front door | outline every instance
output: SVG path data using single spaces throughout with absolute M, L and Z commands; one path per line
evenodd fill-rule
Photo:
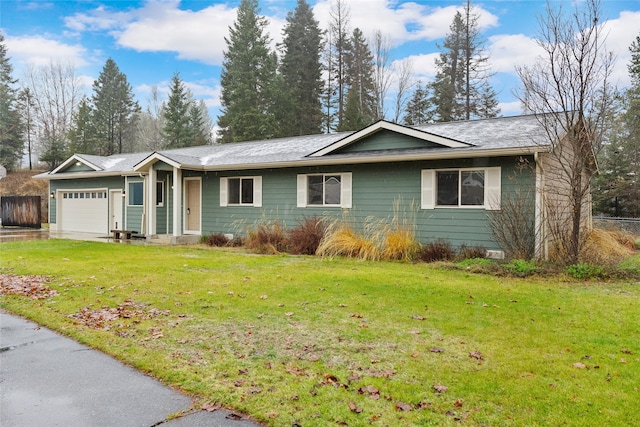
M 201 180 L 198 178 L 187 178 L 184 180 L 185 186 L 185 210 L 184 214 L 185 234 L 199 234 L 201 231 Z
M 109 204 L 109 225 L 110 229 L 118 229 L 123 230 L 125 227 L 123 221 L 123 199 L 121 190 L 111 190 L 109 193 L 110 197 Z

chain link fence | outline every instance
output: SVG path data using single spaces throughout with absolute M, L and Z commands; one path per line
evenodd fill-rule
M 616 230 L 623 231 L 630 233 L 637 237 L 640 237 L 640 218 L 625 218 L 603 217 L 593 217 L 593 223 L 594 227 L 606 229 Z

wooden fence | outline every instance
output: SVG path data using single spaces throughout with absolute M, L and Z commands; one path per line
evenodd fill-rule
M 0 206 L 2 226 L 15 226 L 37 228 L 41 227 L 41 196 L 2 196 L 0 199 Z

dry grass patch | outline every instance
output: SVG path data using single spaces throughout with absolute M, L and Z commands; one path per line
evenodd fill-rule
M 589 233 L 584 244 L 579 257 L 582 262 L 586 262 L 597 265 L 613 265 L 617 264 L 634 253 L 635 243 L 632 235 L 619 231 L 613 231 L 595 228 Z

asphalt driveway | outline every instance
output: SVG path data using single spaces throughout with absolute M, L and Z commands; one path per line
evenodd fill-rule
M 191 398 L 131 368 L 100 352 L 89 348 L 29 321 L 0 310 L 0 424 L 4 427 L 65 426 L 91 427 L 114 426 L 150 427 L 155 426 L 182 427 L 250 427 L 259 425 L 236 414 L 223 410 L 209 412 L 194 408 Z

